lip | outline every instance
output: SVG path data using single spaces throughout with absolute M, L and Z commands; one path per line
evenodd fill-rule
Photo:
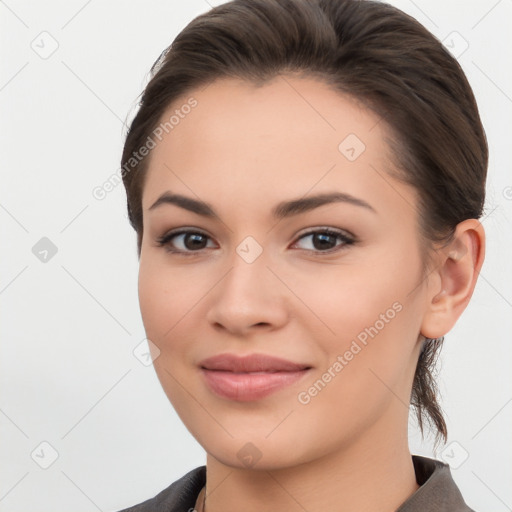
M 241 357 L 233 354 L 221 354 L 202 361 L 199 366 L 206 383 L 213 392 L 222 397 L 237 401 L 252 401 L 261 399 L 303 378 L 310 370 L 311 366 L 263 354 L 256 354 Z
M 286 371 L 290 372 L 302 370 L 306 368 L 310 368 L 310 365 L 298 363 L 264 354 L 253 354 L 246 356 L 238 356 L 234 354 L 224 353 L 205 359 L 199 363 L 200 367 L 209 370 L 218 370 L 241 373 L 252 372 L 269 372 Z

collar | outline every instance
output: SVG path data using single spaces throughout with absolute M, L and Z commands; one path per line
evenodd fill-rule
M 399 507 L 395 512 L 475 512 L 467 506 L 452 476 L 448 465 L 438 460 L 416 455 L 412 455 L 417 484 L 421 487 Z M 154 497 L 134 507 L 119 512 L 181 512 L 193 509 L 198 495 L 206 481 L 206 466 L 200 466 L 189 472 Z
M 420 488 L 412 495 L 398 508 L 396 512 L 412 512 L 416 511 L 429 512 L 474 512 L 465 502 L 451 474 L 450 467 L 446 464 L 438 460 L 416 455 L 412 455 L 413 464 L 416 476 L 416 480 Z

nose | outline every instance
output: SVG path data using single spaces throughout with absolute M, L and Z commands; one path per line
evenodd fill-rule
M 286 324 L 288 317 L 288 303 L 286 295 L 286 290 L 268 267 L 266 259 L 262 256 L 252 263 L 248 263 L 235 254 L 231 262 L 231 267 L 225 276 L 215 287 L 210 295 L 210 303 L 207 313 L 207 319 L 215 329 L 222 330 L 238 336 L 247 336 L 252 332 L 271 331 L 279 328 Z

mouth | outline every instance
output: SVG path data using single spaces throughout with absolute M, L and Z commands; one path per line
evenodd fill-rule
M 207 385 L 215 394 L 227 399 L 237 401 L 253 401 L 261 399 L 286 387 L 305 377 L 312 368 L 310 365 L 298 363 L 262 354 L 256 354 L 242 357 L 231 354 L 222 354 L 205 360 L 200 363 L 200 369 Z

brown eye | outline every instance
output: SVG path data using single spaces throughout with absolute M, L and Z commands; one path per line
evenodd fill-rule
M 206 247 L 207 241 L 207 237 L 199 233 L 188 233 L 183 235 L 184 236 L 183 240 L 183 244 L 187 249 L 192 250 L 202 249 Z
M 301 236 L 295 245 L 299 248 L 315 252 L 326 252 L 336 250 L 352 244 L 354 243 L 354 239 L 341 232 L 328 229 L 323 229 L 321 230 L 312 231 Z
M 177 232 L 172 232 L 165 235 L 157 240 L 159 246 L 165 246 L 168 251 L 178 253 L 186 253 L 197 252 L 206 248 L 215 247 L 209 236 L 200 232 L 192 231 L 181 231 Z
M 337 245 L 337 236 L 332 234 L 324 233 L 316 233 L 312 235 L 312 243 L 315 249 L 322 250 L 331 249 Z

